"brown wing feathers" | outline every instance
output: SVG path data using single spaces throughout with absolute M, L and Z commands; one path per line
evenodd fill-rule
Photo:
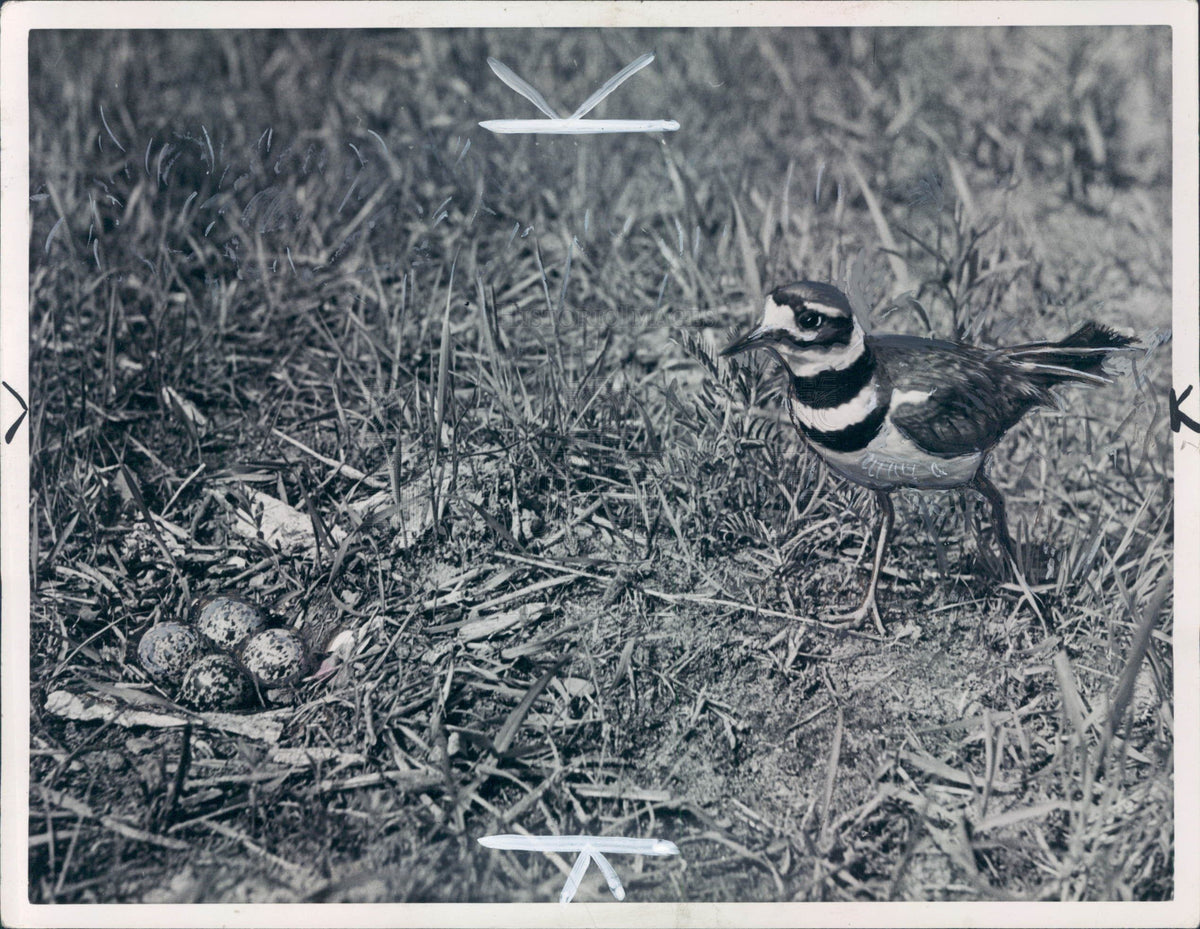
M 941 342 L 923 342 L 907 337 L 884 336 L 871 340 L 897 389 L 930 391 L 927 401 L 894 407 L 891 419 L 899 430 L 931 454 L 950 456 L 989 449 L 1032 407 L 1054 401 L 1049 389 L 1066 381 L 1101 384 L 1111 381 L 1100 369 L 1108 354 L 1127 347 L 1135 341 L 1104 326 L 1089 322 L 1059 342 L 1032 343 L 988 352 Z

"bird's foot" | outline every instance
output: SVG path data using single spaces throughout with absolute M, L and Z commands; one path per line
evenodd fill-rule
M 858 626 L 870 615 L 873 619 L 876 627 L 881 635 L 886 635 L 879 610 L 874 596 L 869 596 L 855 611 L 840 614 L 834 613 L 821 615 L 821 620 L 826 623 L 835 625 Z

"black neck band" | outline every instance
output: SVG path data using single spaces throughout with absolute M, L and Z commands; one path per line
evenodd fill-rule
M 856 397 L 870 381 L 875 371 L 875 360 L 869 348 L 864 343 L 862 352 L 856 361 L 845 369 L 829 369 L 810 376 L 791 375 L 791 383 L 794 396 L 802 405 L 814 409 L 828 409 L 840 406 Z
M 830 431 L 817 430 L 800 423 L 804 435 L 813 443 L 831 451 L 840 452 L 854 452 L 865 448 L 877 435 L 888 412 L 889 404 L 885 401 L 859 422 L 840 430 Z

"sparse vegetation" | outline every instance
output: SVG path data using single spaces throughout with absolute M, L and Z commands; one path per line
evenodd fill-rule
M 32 644 L 31 899 L 36 902 L 554 901 L 570 860 L 480 849 L 477 836 L 510 831 L 661 836 L 679 844 L 683 857 L 618 864 L 632 900 L 1158 900 L 1172 897 L 1172 459 L 1164 405 L 1170 358 L 1169 33 L 1166 28 L 1003 30 L 36 32 L 31 41 Z M 978 501 L 966 493 L 896 495 L 900 532 L 884 571 L 889 639 L 822 627 L 820 607 L 855 604 L 865 582 L 870 496 L 826 474 L 785 421 L 774 367 L 723 363 L 714 348 L 752 320 L 764 288 L 801 276 L 844 284 L 871 327 L 993 344 L 1062 336 L 1089 317 L 1139 334 L 1143 344 L 1113 387 L 1064 393 L 1064 409 L 1029 416 L 1000 449 L 995 470 L 1031 577 L 1053 620 L 1043 628 L 1005 575 Z M 341 628 L 355 633 L 336 672 L 235 723 L 158 727 L 69 717 L 61 695 L 153 715 L 178 711 L 136 664 L 142 632 L 215 592 L 242 593 L 323 645 Z M 494 137 L 475 123 L 529 109 L 488 72 L 486 56 L 502 59 L 559 103 L 577 101 L 650 46 L 659 58 L 594 114 L 677 118 L 684 128 L 670 136 Z M 260 506 L 266 495 L 306 515 L 308 544 L 273 543 Z M 590 873 L 578 899 L 606 899 L 601 876 Z

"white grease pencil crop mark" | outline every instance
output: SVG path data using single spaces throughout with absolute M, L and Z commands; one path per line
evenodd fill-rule
M 629 78 L 654 60 L 654 53 L 645 53 L 611 77 L 567 118 L 562 118 L 539 91 L 497 59 L 488 57 L 488 64 L 504 83 L 531 102 L 549 118 L 543 119 L 510 119 L 480 121 L 481 127 L 498 134 L 585 134 L 635 132 L 677 131 L 680 123 L 673 120 L 640 120 L 620 119 L 586 120 L 582 118 Z
M 503 834 L 478 838 L 479 843 L 490 848 L 524 851 L 540 851 L 544 853 L 578 851 L 578 855 L 560 894 L 560 904 L 569 903 L 576 893 L 590 862 L 595 861 L 605 878 L 610 890 L 618 901 L 624 901 L 625 893 L 622 883 L 605 854 L 638 854 L 652 856 L 679 855 L 679 848 L 668 840 L 580 835 L 542 836 Z

